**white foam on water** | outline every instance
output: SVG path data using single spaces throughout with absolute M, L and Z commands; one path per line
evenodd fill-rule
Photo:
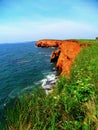
M 19 95 L 19 90 L 17 89 L 12 90 L 9 94 L 8 97 L 8 98 L 12 99 L 15 98 L 16 95 Z
M 51 57 L 51 54 L 45 54 L 45 56 L 47 56 Z
M 23 93 L 28 92 L 32 92 L 33 90 L 33 86 L 29 86 L 27 87 L 22 89 L 16 88 L 16 89 L 11 91 L 8 96 L 9 99 L 13 99 L 17 96 L 20 97 Z
M 27 60 L 29 59 L 26 60 L 26 59 L 16 62 L 19 64 L 28 63 L 32 61 L 32 59 Z
M 33 86 L 29 86 L 25 88 L 24 88 L 20 91 L 20 95 L 22 93 L 29 92 L 33 92 Z
M 46 76 L 47 80 L 51 81 L 55 80 L 56 76 L 53 74 L 49 75 Z
M 41 80 L 42 88 L 44 88 L 46 90 L 46 94 L 48 94 L 48 91 L 54 87 L 52 86 L 56 83 L 57 79 L 56 75 L 54 74 L 50 74 L 48 75 L 43 79 Z

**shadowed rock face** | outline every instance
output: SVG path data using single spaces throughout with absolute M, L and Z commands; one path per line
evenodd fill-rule
M 68 75 L 70 74 L 70 70 L 73 62 L 75 59 L 75 58 L 82 48 L 80 44 L 79 45 L 78 41 L 70 40 L 41 40 L 39 41 L 35 44 L 39 47 L 58 47 L 57 50 L 52 52 L 51 58 L 51 62 L 56 62 L 56 67 L 59 74 L 63 75 L 67 74 Z
M 52 52 L 51 57 L 51 62 L 57 62 L 58 59 L 61 52 L 58 48 L 57 50 Z

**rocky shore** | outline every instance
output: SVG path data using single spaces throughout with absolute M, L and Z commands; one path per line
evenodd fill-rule
M 40 40 L 36 42 L 36 46 L 41 47 L 57 47 L 57 50 L 52 52 L 51 57 L 51 62 L 55 62 L 56 63 L 56 67 L 58 74 L 63 75 L 67 74 L 68 75 L 70 74 L 70 70 L 73 62 L 75 59 L 75 58 L 79 52 L 80 52 L 82 48 L 80 44 L 79 45 L 78 41 L 74 40 Z

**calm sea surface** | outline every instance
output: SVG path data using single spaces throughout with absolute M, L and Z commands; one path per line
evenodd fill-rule
M 1 108 L 5 105 L 8 100 L 13 98 L 18 95 L 19 95 L 25 91 L 30 91 L 33 89 L 34 85 L 38 83 L 48 75 L 51 75 L 53 72 L 53 67 L 54 65 L 50 63 L 50 58 L 51 52 L 55 49 L 53 48 L 38 48 L 35 46 L 35 42 L 30 43 L 8 44 L 0 44 L 0 108 Z

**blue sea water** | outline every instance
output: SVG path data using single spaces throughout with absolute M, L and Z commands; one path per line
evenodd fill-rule
M 50 58 L 51 52 L 56 48 L 39 48 L 35 46 L 35 42 L 30 42 L 32 43 L 27 42 L 29 43 L 5 44 L 0 44 L 0 108 L 2 108 L 6 103 L 9 99 L 13 98 L 18 95 L 19 95 L 25 91 L 27 90 L 31 92 L 31 90 L 33 90 L 34 85 L 38 83 L 48 75 L 50 75 L 54 73 L 53 70 L 54 65 L 50 63 Z

